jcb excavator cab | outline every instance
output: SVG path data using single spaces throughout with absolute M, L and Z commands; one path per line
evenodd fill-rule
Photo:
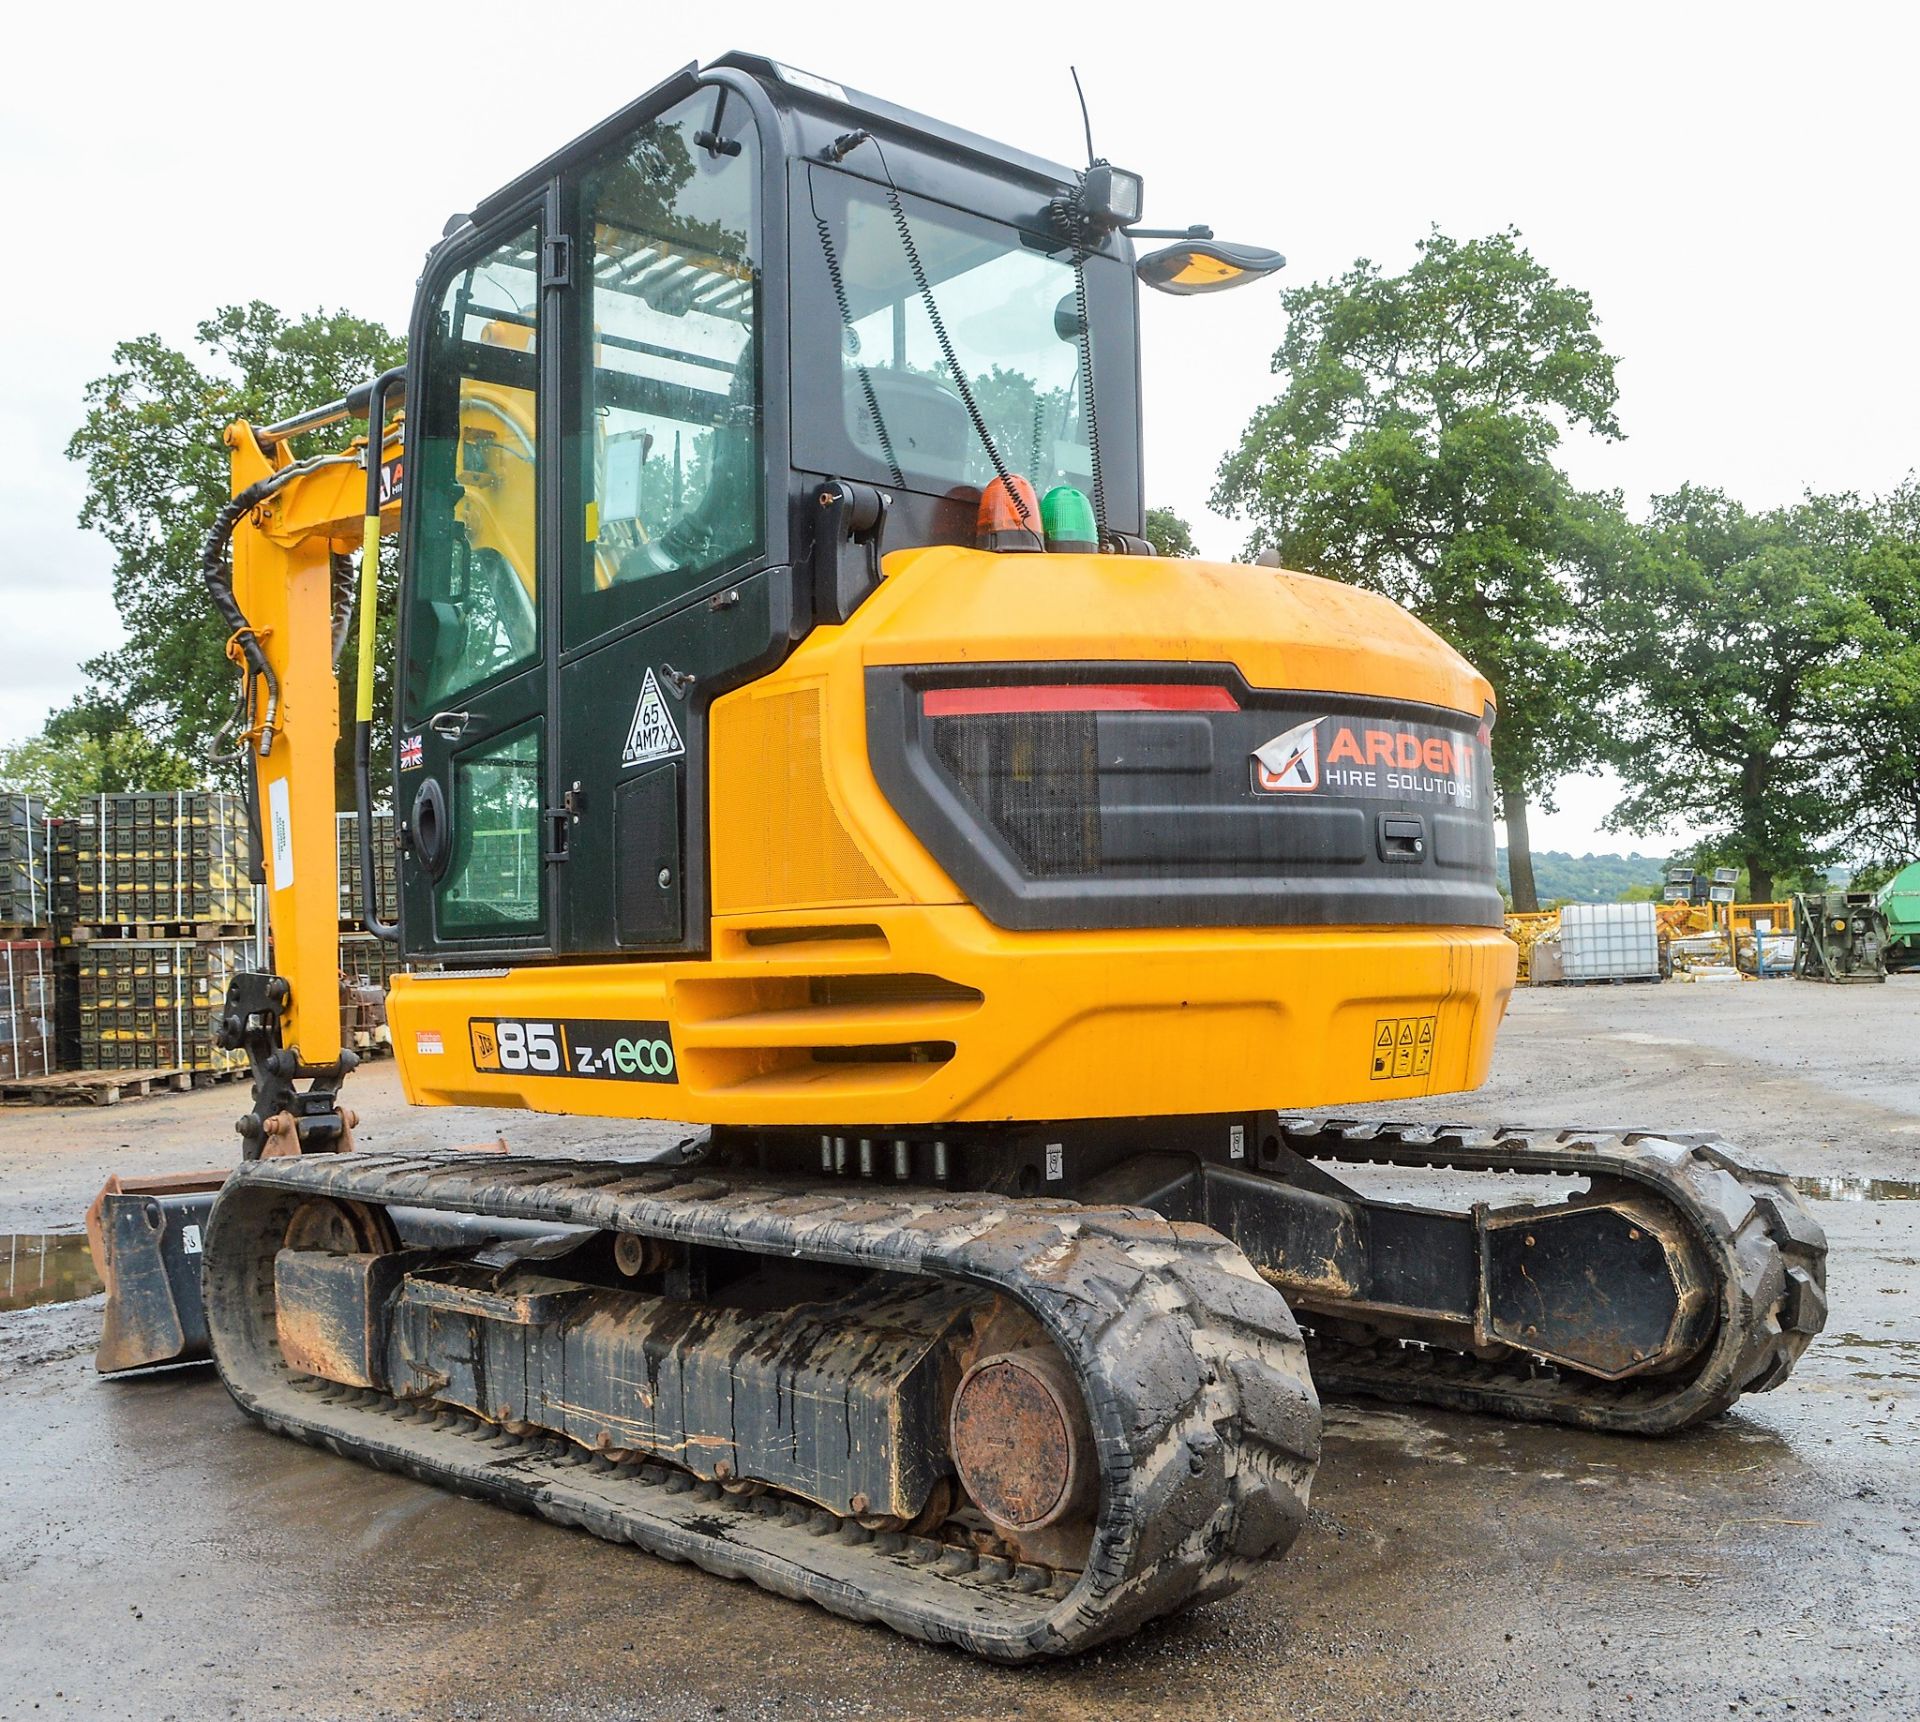
M 409 951 L 423 955 L 704 951 L 712 915 L 707 713 L 715 698 L 766 673 L 819 624 L 844 622 L 879 581 L 881 555 L 919 545 L 974 545 L 981 492 L 1002 473 L 1041 493 L 1071 485 L 1111 543 L 1143 546 L 1132 250 L 1112 213 L 1082 208 L 1072 174 L 760 59 L 738 55 L 678 75 L 486 201 L 435 250 L 423 278 L 410 338 L 400 801 L 412 840 L 402 922 Z M 1041 544 L 1038 508 L 1020 526 Z
M 234 1398 L 268 1427 L 1006 1661 L 1069 1652 L 1235 1586 L 1298 1531 L 1319 1446 L 1318 1391 L 1350 1391 L 1626 1432 L 1680 1429 L 1782 1379 L 1824 1319 L 1824 1242 L 1782 1177 L 1705 1138 L 1344 1123 L 1298 1111 L 1460 1090 L 1482 1080 L 1515 968 L 1494 873 L 1487 682 L 1387 600 L 1306 574 L 1148 555 L 1142 529 L 1132 175 L 1060 169 L 764 60 L 737 55 L 678 76 L 482 204 L 430 256 L 410 335 L 403 428 L 379 379 L 365 450 L 296 460 L 286 444 L 339 410 L 231 433 L 235 490 L 205 564 L 247 675 L 247 730 L 280 973 L 237 981 L 224 1023 L 257 1075 L 244 1164 L 217 1196 L 120 1192 L 96 1229 L 143 1251 L 159 1342 L 192 1351 L 174 1238 L 205 1224 L 205 1331 Z M 362 759 L 371 724 L 373 574 L 381 530 L 404 532 L 395 788 L 404 847 L 393 1041 L 410 1101 L 687 1121 L 687 1164 L 353 1153 L 334 1000 L 332 560 L 362 527 Z M 1339 1172 L 1350 1161 L 1430 1168 L 1496 1193 L 1508 1172 L 1580 1181 L 1563 1200 L 1430 1207 L 1380 1199 Z M 1138 265 L 1150 286 L 1204 293 L 1278 259 L 1193 238 Z M 142 1323 L 117 1322 L 115 1361 L 137 1359 Z

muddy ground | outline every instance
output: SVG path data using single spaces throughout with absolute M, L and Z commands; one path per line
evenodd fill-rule
M 1702 1431 L 1645 1443 L 1364 1404 L 1332 1406 L 1311 1522 L 1294 1551 L 1241 1594 L 1069 1665 L 1002 1671 L 293 1445 L 245 1424 L 205 1369 L 110 1385 L 91 1373 L 98 1299 L 0 1316 L 0 1714 L 164 1717 L 1203 1716 L 1218 1718 L 1896 1716 L 1920 1715 L 1920 1086 L 1920 975 L 1879 987 L 1825 988 L 1790 981 L 1524 992 L 1516 1001 L 1488 1090 L 1421 1111 L 1476 1120 L 1718 1128 L 1771 1154 L 1813 1184 L 1833 1246 L 1830 1329 L 1786 1385 Z M 228 1159 L 238 1090 L 227 1088 L 92 1111 L 0 1110 L 0 1231 L 71 1227 L 105 1170 L 169 1170 Z M 498 1121 L 477 1114 L 405 1113 L 389 1065 L 355 1079 L 368 1147 L 484 1139 Z M 507 1117 L 515 1147 L 610 1150 L 627 1130 Z

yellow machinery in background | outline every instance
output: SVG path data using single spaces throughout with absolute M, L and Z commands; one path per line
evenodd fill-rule
M 1544 935 L 1557 932 L 1559 925 L 1559 911 L 1555 910 L 1524 912 L 1509 911 L 1505 916 L 1504 925 L 1507 936 L 1518 948 L 1517 982 L 1524 984 L 1531 981 L 1530 956 L 1534 943 Z

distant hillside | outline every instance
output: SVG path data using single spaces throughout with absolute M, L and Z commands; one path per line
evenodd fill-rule
M 1662 882 L 1666 865 L 1664 858 L 1630 854 L 1588 854 L 1578 857 L 1563 852 L 1535 850 L 1532 856 L 1539 899 L 1543 906 L 1563 901 L 1588 902 L 1616 902 L 1634 888 L 1658 887 Z M 1497 852 L 1497 869 L 1502 890 L 1510 893 L 1507 850 L 1501 847 Z

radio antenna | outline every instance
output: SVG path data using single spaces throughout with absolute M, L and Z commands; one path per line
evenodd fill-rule
M 1086 99 L 1076 67 L 1070 66 L 1070 72 L 1075 88 L 1083 120 L 1088 162 L 1090 167 L 1094 164 L 1096 160 Z

